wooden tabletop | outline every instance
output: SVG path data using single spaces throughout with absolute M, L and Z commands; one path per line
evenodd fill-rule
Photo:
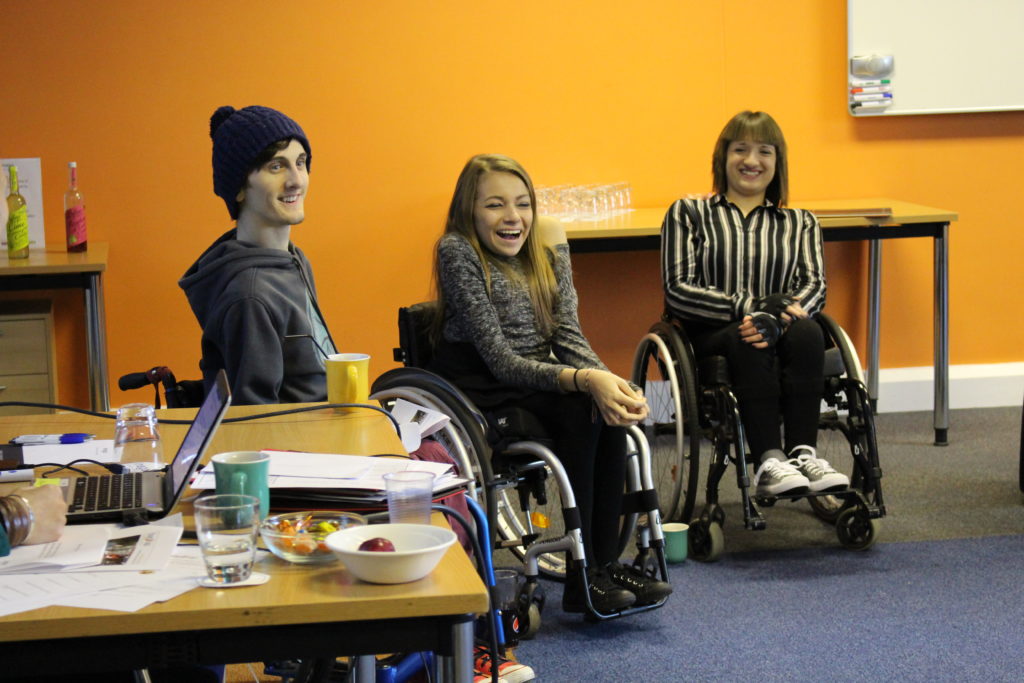
M 819 222 L 823 228 L 840 227 L 853 227 L 955 221 L 959 216 L 954 212 L 893 199 L 877 198 L 791 201 L 790 206 L 809 210 L 822 209 L 828 210 L 889 208 L 893 211 L 891 217 L 884 219 L 871 219 L 860 217 L 820 217 Z M 591 239 L 625 237 L 642 237 L 659 235 L 663 219 L 668 207 L 641 208 L 601 221 L 574 221 L 565 223 L 568 239 Z
M 31 247 L 28 259 L 14 259 L 6 258 L 6 252 L 0 258 L 0 276 L 66 273 L 88 273 L 105 271 L 108 258 L 108 243 L 88 243 L 87 251 L 77 252 L 68 252 L 64 244 L 47 244 L 45 248 Z
M 339 564 L 316 566 L 293 565 L 261 551 L 254 569 L 271 575 L 271 581 L 261 586 L 226 589 L 197 588 L 166 603 L 157 603 L 135 613 L 60 607 L 50 607 L 0 618 L 0 642 L 60 637 L 75 637 L 249 626 L 399 618 L 484 612 L 487 608 L 487 594 L 464 550 L 457 544 L 450 549 L 434 572 L 420 581 L 395 585 L 375 585 L 356 580 Z M 405 453 L 387 417 L 370 409 L 342 415 L 331 409 L 320 409 L 313 412 L 221 425 L 206 458 L 217 452 L 271 448 L 354 454 Z M 71 413 L 0 418 L 0 440 L 5 441 L 18 434 L 81 431 L 96 434 L 97 438 L 112 438 L 114 421 Z M 173 456 L 188 427 L 163 423 L 160 427 L 167 459 Z M 228 411 L 228 418 L 296 406 L 235 406 Z M 195 409 L 159 410 L 160 420 L 194 417 Z M 436 515 L 435 523 L 445 523 Z

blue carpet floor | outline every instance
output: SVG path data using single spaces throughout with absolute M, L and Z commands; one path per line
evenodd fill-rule
M 544 581 L 548 600 L 538 638 L 520 644 L 517 657 L 534 668 L 540 681 L 835 681 L 1024 681 L 1024 535 L 900 543 L 880 543 L 866 553 L 824 548 L 731 553 L 711 565 L 690 561 L 669 567 L 675 592 L 663 609 L 595 625 L 560 610 L 561 584 Z

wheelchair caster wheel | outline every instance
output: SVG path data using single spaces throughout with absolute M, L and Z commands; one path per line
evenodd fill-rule
M 520 587 L 515 610 L 518 626 L 516 630 L 518 640 L 532 639 L 539 630 L 542 622 L 541 615 L 546 599 L 544 589 L 534 580 L 528 581 Z
M 535 603 L 531 603 L 523 620 L 525 623 L 522 631 L 519 636 L 521 640 L 529 640 L 535 637 L 541 626 L 541 614 L 540 607 Z
M 871 547 L 877 538 L 878 528 L 878 521 L 870 517 L 869 513 L 864 509 L 855 507 L 846 509 L 839 513 L 836 523 L 837 536 L 841 545 L 845 548 L 855 550 L 865 550 Z
M 844 504 L 843 500 L 833 495 L 825 495 L 821 496 L 812 496 L 808 498 L 809 504 L 816 516 L 823 521 L 830 524 L 835 524 L 838 518 Z
M 703 520 L 698 520 L 690 525 L 689 534 L 689 555 L 699 562 L 713 562 L 719 558 L 724 548 L 724 537 L 721 526 L 716 522 L 707 522 Z

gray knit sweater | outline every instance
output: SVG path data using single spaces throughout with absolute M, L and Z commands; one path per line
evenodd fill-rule
M 558 288 L 558 294 L 554 312 L 555 328 L 548 339 L 540 333 L 528 292 L 523 285 L 511 281 L 494 265 L 490 266 L 491 290 L 488 296 L 482 266 L 473 248 L 465 238 L 455 233 L 447 233 L 438 243 L 439 285 L 448 304 L 442 335 L 448 342 L 468 342 L 473 344 L 495 378 L 506 385 L 546 391 L 559 391 L 558 376 L 563 368 L 589 368 L 607 370 L 583 336 L 578 319 L 577 297 L 572 281 L 568 244 L 558 244 L 551 257 Z M 515 272 L 522 273 L 519 260 L 501 259 Z

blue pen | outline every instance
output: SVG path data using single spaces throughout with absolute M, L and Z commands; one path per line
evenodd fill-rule
M 93 439 L 95 435 L 84 433 L 68 433 L 64 434 L 50 434 L 24 435 L 13 438 L 10 443 L 24 446 L 27 445 L 39 445 L 78 444 Z

